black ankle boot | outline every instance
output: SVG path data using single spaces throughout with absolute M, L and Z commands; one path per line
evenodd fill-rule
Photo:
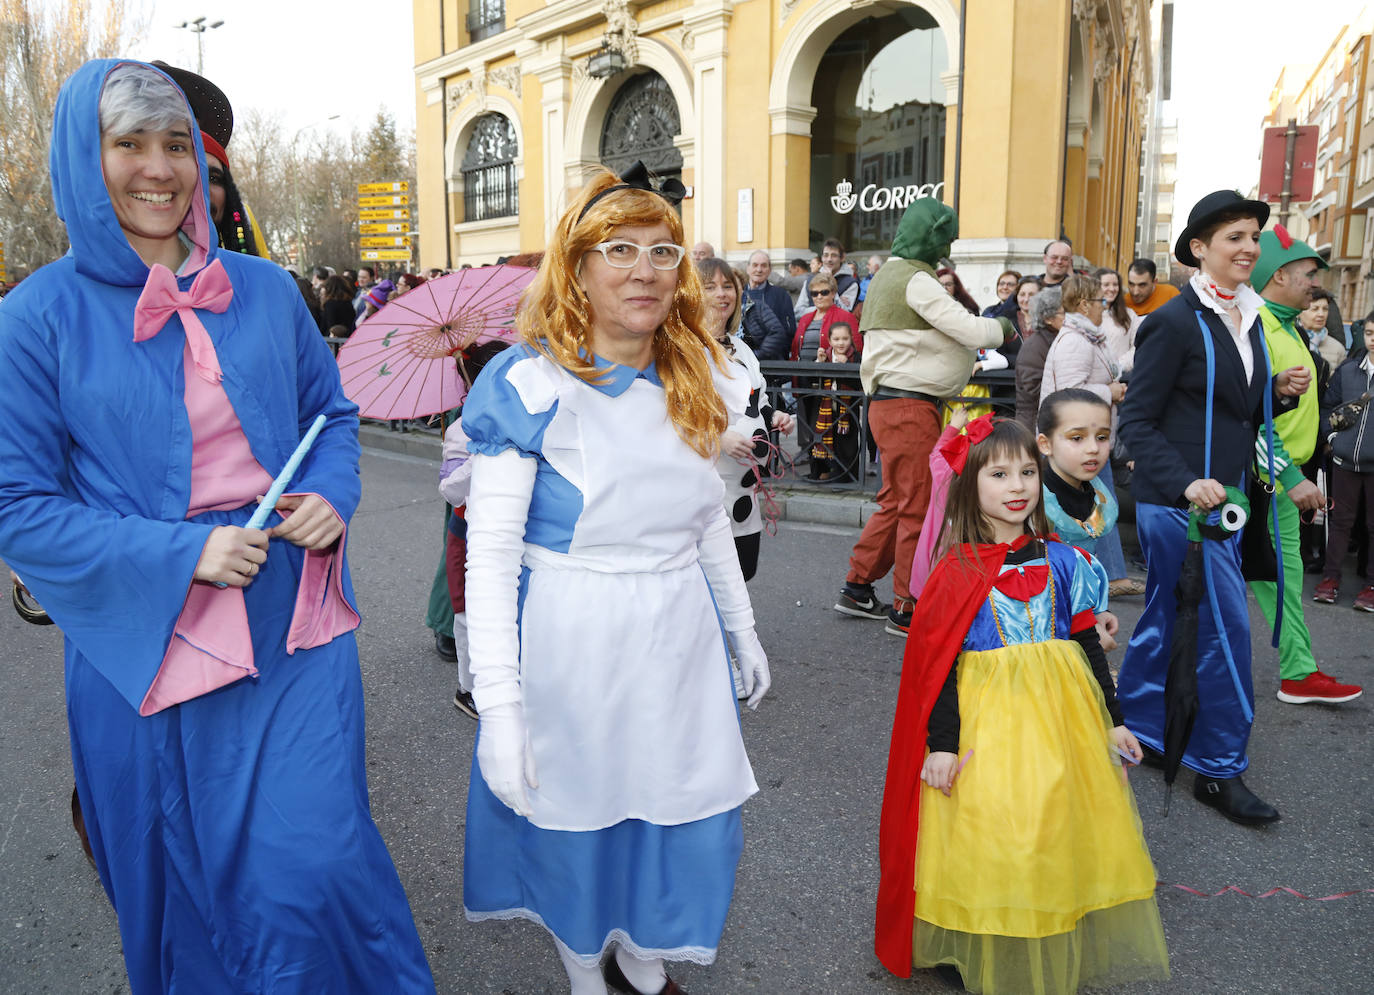
M 1278 810 L 1258 797 L 1246 787 L 1239 776 L 1223 779 L 1214 779 L 1198 773 L 1194 785 L 1194 795 L 1196 799 L 1218 811 L 1233 822 L 1244 825 L 1259 825 L 1278 821 L 1280 817 Z

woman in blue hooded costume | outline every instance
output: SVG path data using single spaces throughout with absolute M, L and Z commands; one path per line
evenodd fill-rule
M 83 65 L 58 95 L 50 158 L 54 199 L 73 248 L 25 281 L 0 310 L 0 551 L 65 633 L 65 682 L 74 772 L 97 868 L 118 917 L 131 989 L 147 992 L 433 992 L 434 986 L 401 884 L 367 805 L 360 671 L 353 631 L 358 623 L 345 557 L 346 524 L 360 497 L 355 407 L 343 395 L 332 359 L 288 274 L 262 259 L 219 251 L 209 215 L 203 150 L 184 96 L 162 72 L 140 63 L 106 59 Z M 240 527 L 318 415 L 327 421 L 266 531 Z

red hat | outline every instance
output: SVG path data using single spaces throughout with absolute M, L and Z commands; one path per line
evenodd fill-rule
M 229 167 L 229 159 L 222 145 L 217 141 L 207 132 L 201 130 L 201 137 L 205 152 L 210 155 L 214 155 L 222 163 L 226 169 Z

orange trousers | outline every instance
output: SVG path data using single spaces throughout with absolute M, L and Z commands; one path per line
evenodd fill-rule
M 881 459 L 882 485 L 875 499 L 881 509 L 870 517 L 851 553 L 848 583 L 871 583 L 893 570 L 893 590 L 895 602 L 910 602 L 911 567 L 930 497 L 931 481 L 929 458 L 942 430 L 936 404 L 913 398 L 887 398 L 870 400 L 869 423 Z

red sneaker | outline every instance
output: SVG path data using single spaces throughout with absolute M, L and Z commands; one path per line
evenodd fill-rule
M 1369 586 L 1363 589 L 1355 599 L 1353 607 L 1357 610 L 1367 612 L 1374 612 L 1374 586 Z
M 1318 603 L 1331 604 L 1336 603 L 1339 593 L 1339 580 L 1332 578 L 1325 578 L 1318 583 L 1311 600 Z M 1372 587 L 1366 591 L 1374 591 Z M 1365 610 L 1374 610 L 1373 608 Z
M 1363 694 L 1360 686 L 1340 683 L 1318 669 L 1301 680 L 1282 680 L 1280 689 L 1277 694 L 1278 699 L 1284 702 L 1297 704 L 1306 703 L 1340 703 L 1352 700 Z

